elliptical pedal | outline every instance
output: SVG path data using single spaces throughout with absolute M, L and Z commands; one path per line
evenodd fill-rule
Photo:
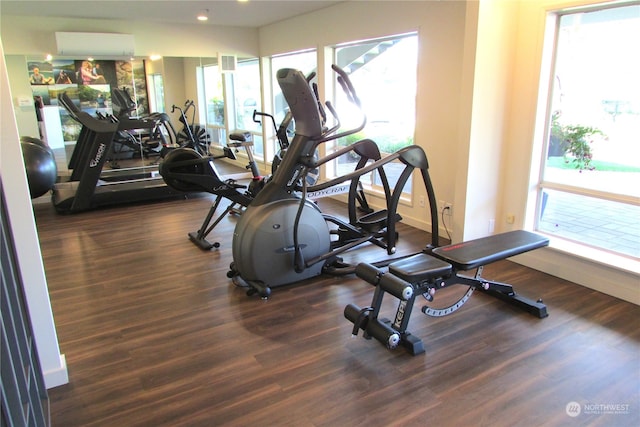
M 358 219 L 356 225 L 360 227 L 368 232 L 373 233 L 377 232 L 383 229 L 387 226 L 387 222 L 388 214 L 386 208 L 385 210 L 375 211 L 369 214 L 365 215 Z M 402 220 L 402 217 L 396 213 L 394 222 L 398 222 Z

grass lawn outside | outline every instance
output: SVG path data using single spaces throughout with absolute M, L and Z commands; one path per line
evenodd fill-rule
M 640 172 L 640 167 L 637 166 L 627 165 L 617 163 L 594 160 L 592 160 L 591 165 L 598 171 L 630 172 Z M 564 169 L 576 169 L 576 166 L 571 158 L 566 158 L 558 156 L 559 157 L 548 157 L 546 165 L 548 167 Z

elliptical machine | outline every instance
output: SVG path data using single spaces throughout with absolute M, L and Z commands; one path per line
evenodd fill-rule
M 395 253 L 396 232 L 394 224 L 402 218 L 396 213 L 401 191 L 414 168 L 427 168 L 425 152 L 418 146 L 407 147 L 383 159 L 378 154 L 370 157 L 374 162 L 357 168 L 351 173 L 317 185 L 308 186 L 305 178 L 307 172 L 352 149 L 348 147 L 319 160 L 313 158 L 317 148 L 321 143 L 351 135 L 363 129 L 366 122 L 364 115 L 361 124 L 350 130 L 339 132 L 340 123 L 329 129 L 325 128 L 326 114 L 318 98 L 315 87 L 311 88 L 301 71 L 283 68 L 276 73 L 278 81 L 295 121 L 295 134 L 286 155 L 271 179 L 248 207 L 235 228 L 232 247 L 233 259 L 227 276 L 237 285 L 248 287 L 247 295 L 258 294 L 264 299 L 270 295 L 272 287 L 290 284 L 322 274 L 347 274 L 355 272 L 355 266 L 344 264 L 338 255 L 363 243 L 373 243 L 386 250 L 388 255 Z M 386 209 L 357 218 L 351 211 L 359 177 L 377 169 L 383 179 L 387 204 Z M 316 204 L 307 199 L 307 193 L 323 190 L 350 180 L 350 219 L 348 223 L 322 213 Z M 398 181 L 396 189 L 391 194 L 382 166 L 399 158 L 406 166 Z M 359 108 L 360 102 L 346 73 L 334 64 L 333 69 L 338 75 L 338 81 L 350 101 Z M 357 142 L 363 147 L 377 147 L 371 140 Z M 337 121 L 337 114 L 328 101 L 326 106 Z M 337 225 L 337 229 L 329 230 L 329 224 Z

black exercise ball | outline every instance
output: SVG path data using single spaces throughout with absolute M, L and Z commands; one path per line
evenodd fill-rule
M 21 142 L 21 146 L 24 160 L 29 187 L 30 194 L 32 199 L 42 196 L 52 189 L 57 180 L 57 168 L 54 155 L 51 149 L 45 145 L 33 142 Z
M 51 156 L 54 156 L 54 153 L 52 149 L 42 140 L 41 139 L 28 136 L 21 136 L 20 139 L 21 143 L 33 143 L 40 146 L 44 148 L 48 151 L 50 152 Z
M 33 143 L 39 145 L 47 147 L 47 144 L 42 140 L 41 139 L 29 136 L 21 136 L 20 139 L 21 142 L 29 143 Z

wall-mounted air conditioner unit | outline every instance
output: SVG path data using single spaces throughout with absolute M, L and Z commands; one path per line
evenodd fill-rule
M 59 32 L 55 33 L 58 52 L 59 55 L 70 56 L 106 56 L 119 57 L 124 56 L 129 57 L 133 56 L 135 51 L 134 44 L 134 37 L 132 34 L 110 33 Z

